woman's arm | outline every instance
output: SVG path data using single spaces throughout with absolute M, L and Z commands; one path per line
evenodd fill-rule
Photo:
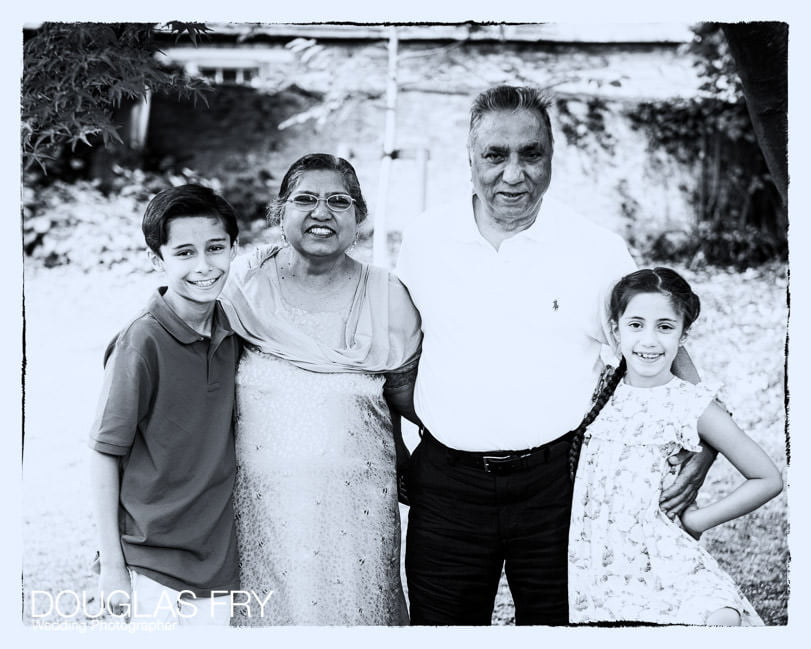
M 682 513 L 682 523 L 687 531 L 696 538 L 707 529 L 749 513 L 782 492 L 783 484 L 779 471 L 760 446 L 744 433 L 717 403 L 712 402 L 697 422 L 699 435 L 723 454 L 746 479 L 743 483 L 732 492 L 719 500 L 703 507 L 692 505 Z

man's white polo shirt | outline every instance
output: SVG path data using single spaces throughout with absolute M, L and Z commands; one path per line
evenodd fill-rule
M 534 225 L 503 242 L 497 252 L 478 232 L 470 198 L 453 209 L 432 210 L 419 215 L 405 230 L 396 271 L 421 314 L 424 338 L 415 391 L 415 411 L 434 436 L 449 447 L 468 451 L 516 450 L 534 447 L 559 437 L 578 425 L 590 405 L 590 399 L 601 371 L 600 346 L 608 341 L 607 301 L 615 281 L 637 268 L 621 237 L 545 200 Z

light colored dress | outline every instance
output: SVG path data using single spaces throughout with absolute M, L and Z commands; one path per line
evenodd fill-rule
M 237 265 L 224 294 L 224 307 L 236 332 L 247 340 L 237 374 L 236 437 L 237 472 L 234 499 L 240 557 L 241 589 L 268 601 L 262 618 L 255 615 L 259 608 L 235 608 L 235 625 L 399 625 L 409 623 L 400 577 L 401 532 L 397 496 L 395 453 L 391 417 L 383 396 L 384 372 L 414 364 L 420 346 L 419 319 L 410 302 L 390 307 L 401 295 L 386 271 L 365 266 L 351 308 L 340 311 L 307 312 L 287 304 L 281 296 L 272 250 L 260 252 Z
M 701 449 L 696 423 L 713 399 L 719 387 L 705 384 L 692 385 L 675 377 L 665 385 L 649 388 L 636 388 L 622 382 L 585 434 L 574 489 L 569 542 L 569 614 L 571 622 L 634 621 L 662 624 L 704 624 L 709 614 L 723 607 L 731 607 L 740 613 L 743 626 L 764 624 L 732 580 L 698 542 L 660 511 L 659 502 L 663 481 L 669 476 L 668 456 L 682 448 L 695 452 Z

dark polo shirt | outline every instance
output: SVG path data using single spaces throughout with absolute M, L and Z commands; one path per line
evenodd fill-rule
M 121 457 L 120 524 L 123 553 L 128 566 L 173 589 L 193 591 L 197 596 L 208 596 L 211 590 L 239 589 L 238 559 L 232 500 L 235 460 L 232 420 L 239 341 L 230 329 L 220 304 L 216 305 L 210 339 L 198 334 L 176 315 L 163 298 L 164 289 L 157 290 L 144 312 L 122 331 L 108 348 L 103 389 L 89 445 L 97 451 Z

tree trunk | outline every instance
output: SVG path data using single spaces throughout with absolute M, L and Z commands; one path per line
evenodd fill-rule
M 742 85 L 754 131 L 772 177 L 785 205 L 787 201 L 788 172 L 787 167 L 787 62 L 788 24 L 780 22 L 750 22 L 723 25 Z

